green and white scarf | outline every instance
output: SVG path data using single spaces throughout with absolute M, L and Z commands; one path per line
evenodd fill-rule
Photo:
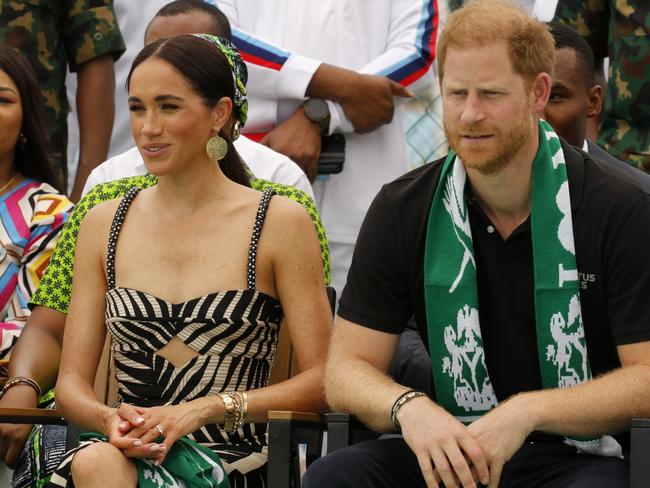
M 497 399 L 488 374 L 480 329 L 475 260 L 469 218 L 465 200 L 466 173 L 462 163 L 452 151 L 444 162 L 429 216 L 424 261 L 425 302 L 428 326 L 428 333 L 437 403 L 468 425 L 498 405 Z M 533 164 L 531 221 L 535 286 L 535 307 L 538 356 L 544 388 L 570 387 L 592 379 L 582 321 L 569 189 L 564 156 L 558 137 L 545 121 L 539 121 L 539 149 Z M 572 439 L 568 441 L 584 451 L 606 455 L 619 455 L 611 450 L 611 440 L 621 449 L 612 437 L 605 441 L 601 439 Z

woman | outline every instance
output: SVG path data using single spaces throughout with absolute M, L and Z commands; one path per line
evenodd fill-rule
M 12 349 L 30 313 L 27 304 L 40 279 L 55 246 L 58 236 L 72 206 L 68 199 L 59 192 L 60 183 L 56 179 L 47 156 L 47 142 L 44 110 L 41 102 L 41 96 L 32 68 L 19 53 L 6 46 L 0 46 L 0 321 L 0 359 L 6 365 Z M 38 389 L 25 378 L 11 378 L 2 392 L 14 387 Z
M 76 252 L 73 295 L 66 325 L 61 367 L 56 388 L 58 405 L 69 420 L 99 434 L 92 434 L 65 460 L 51 481 L 65 486 L 71 473 L 75 486 L 146 486 L 153 478 L 167 486 L 195 483 L 203 486 L 264 486 L 266 416 L 269 409 L 322 410 L 323 406 L 322 375 L 332 314 L 325 294 L 319 244 L 310 218 L 301 206 L 265 191 L 264 195 L 249 188 L 248 175 L 231 145 L 232 129 L 224 127 L 234 105 L 245 121 L 245 107 L 227 61 L 239 54 L 211 36 L 181 36 L 148 45 L 135 59 L 128 82 L 132 132 L 150 173 L 158 176 L 158 185 L 94 207 L 82 223 Z M 95 400 L 92 385 L 107 327 L 110 332 L 121 406 L 112 409 Z M 266 386 L 274 355 L 279 323 L 285 314 L 302 373 L 278 385 Z M 183 458 L 206 461 L 201 472 L 186 472 Z M 221 462 L 229 476 L 222 477 Z

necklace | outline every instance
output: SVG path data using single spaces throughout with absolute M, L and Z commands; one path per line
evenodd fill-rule
M 18 175 L 18 173 L 16 173 L 6 184 L 1 187 L 0 188 L 0 194 L 6 190 L 14 181 Z

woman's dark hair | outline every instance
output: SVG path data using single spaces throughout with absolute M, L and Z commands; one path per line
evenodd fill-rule
M 63 186 L 56 173 L 48 156 L 49 147 L 46 115 L 43 100 L 34 71 L 31 66 L 20 53 L 9 47 L 0 45 L 0 70 L 4 71 L 12 80 L 18 88 L 23 115 L 21 131 L 23 142 L 19 139 L 16 148 L 14 158 L 14 167 L 23 175 L 49 184 L 58 190 L 63 192 Z
M 126 84 L 128 90 L 133 72 L 141 63 L 150 58 L 157 58 L 168 62 L 189 83 L 192 88 L 202 99 L 205 105 L 210 108 L 214 107 L 223 96 L 234 100 L 233 74 L 226 58 L 215 45 L 204 39 L 191 35 L 183 35 L 172 38 L 159 40 L 146 46 L 138 55 L 134 61 L 128 76 Z M 221 169 L 228 178 L 242 185 L 250 186 L 250 177 L 248 172 L 233 145 L 231 135 L 225 130 L 221 130 L 219 135 L 225 139 L 228 146 L 228 151 L 226 155 L 220 162 Z

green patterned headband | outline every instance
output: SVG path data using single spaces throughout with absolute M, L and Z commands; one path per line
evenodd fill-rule
M 248 74 L 246 66 L 237 48 L 228 40 L 224 38 L 207 34 L 195 34 L 193 35 L 208 41 L 217 46 L 219 50 L 225 57 L 230 65 L 234 84 L 234 106 L 241 126 L 243 127 L 247 120 L 248 108 L 248 103 L 246 97 L 246 86 Z

